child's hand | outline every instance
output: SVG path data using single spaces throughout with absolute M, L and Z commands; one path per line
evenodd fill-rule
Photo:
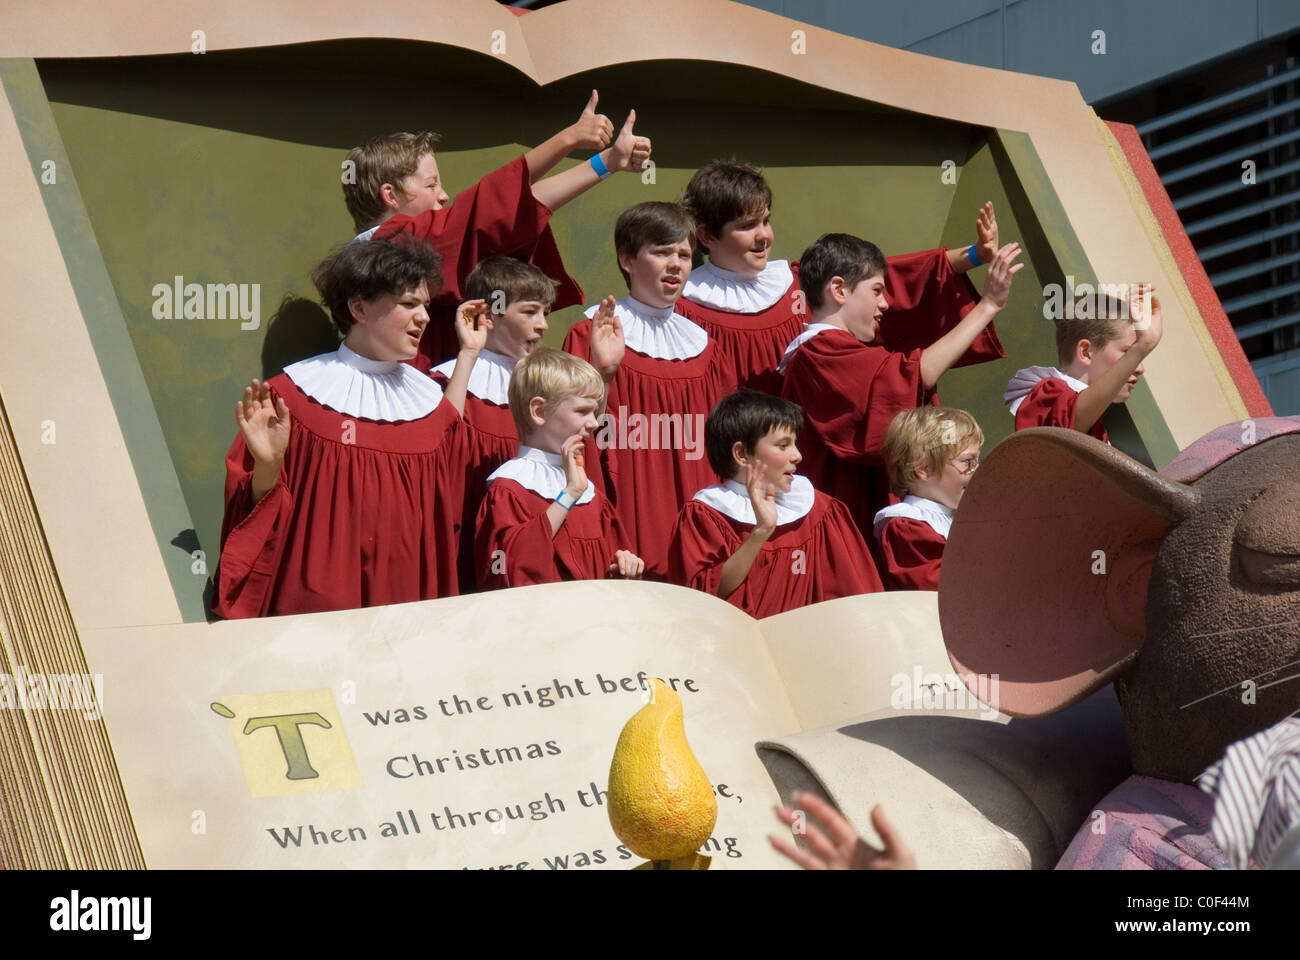
M 461 350 L 467 350 L 476 353 L 480 352 L 485 348 L 488 331 L 492 330 L 493 322 L 486 301 L 482 299 L 467 300 L 458 307 L 455 323 L 457 337 Z
M 589 101 L 583 110 L 578 120 L 569 129 L 574 142 L 573 150 L 601 150 L 608 146 L 613 138 L 613 124 L 607 116 L 595 113 L 598 100 L 598 92 L 593 89 Z
M 631 110 L 617 138 L 610 149 L 606 165 L 611 172 L 625 170 L 640 171 L 651 154 L 651 142 L 649 138 L 636 136 L 633 131 L 635 119 L 635 110 Z
M 567 439 L 562 446 L 561 453 L 566 475 L 565 491 L 576 499 L 580 497 L 586 492 L 588 481 L 585 471 L 584 454 L 584 448 L 585 438 L 580 434 L 575 434 Z
M 641 579 L 645 566 L 643 560 L 628 550 L 621 549 L 616 551 L 615 560 L 609 567 L 607 573 L 611 576 L 618 576 L 625 579 Z
M 859 837 L 845 818 L 835 809 L 811 793 L 803 792 L 794 798 L 801 808 L 798 812 L 788 807 L 777 808 L 777 818 L 797 830 L 802 829 L 811 852 L 798 849 L 789 839 L 774 837 L 769 838 L 774 848 L 806 869 L 816 870 L 827 869 L 916 869 L 914 855 L 903 843 L 898 833 L 885 817 L 879 804 L 871 810 L 872 823 L 884 842 L 884 850 L 878 850 Z M 816 819 L 826 833 L 808 820 L 809 816 Z
M 1000 310 L 1006 305 L 1014 275 L 1024 267 L 1024 263 L 1012 263 L 1021 253 L 1020 244 L 1013 242 L 1000 248 L 990 263 L 988 273 L 986 277 L 982 299 L 990 302 Z
M 767 464 L 751 462 L 748 467 L 747 487 L 756 520 L 754 533 L 764 537 L 769 536 L 776 528 L 778 515 L 775 500 L 775 487 L 766 482 Z
M 994 212 L 993 204 L 990 200 L 981 208 L 977 220 L 977 251 L 982 262 L 988 265 L 994 259 L 999 249 L 998 232 L 998 227 Z
M 236 419 L 246 447 L 256 463 L 269 465 L 281 463 L 291 434 L 291 416 L 283 398 L 278 398 L 272 404 L 270 387 L 254 378 L 244 392 L 242 399 L 236 404 Z
M 1144 283 L 1138 283 L 1131 288 L 1130 303 L 1130 312 L 1136 332 L 1135 346 L 1147 353 L 1152 352 L 1161 339 L 1163 334 L 1163 320 L 1159 302 L 1151 285 Z
M 623 360 L 626 349 L 623 330 L 615 312 L 615 298 L 611 295 L 603 299 L 592 319 L 591 340 L 590 348 L 592 365 L 597 369 L 606 383 L 610 382 L 617 372 Z

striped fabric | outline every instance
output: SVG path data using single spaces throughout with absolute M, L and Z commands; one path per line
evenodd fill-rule
M 1244 869 L 1251 862 L 1264 867 L 1271 865 L 1276 851 L 1289 830 L 1300 827 L 1300 719 L 1287 719 L 1255 735 L 1230 745 L 1222 759 L 1211 766 L 1198 779 L 1200 788 L 1215 799 L 1211 825 L 1214 838 L 1235 868 Z

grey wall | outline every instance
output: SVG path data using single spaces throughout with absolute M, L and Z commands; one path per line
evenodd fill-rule
M 942 58 L 1075 81 L 1088 102 L 1097 102 L 1300 27 L 1300 0 L 1018 0 L 838 0 L 738 0 L 746 4 L 863 39 Z M 1106 54 L 1094 54 L 1092 33 L 1099 29 L 1105 32 Z

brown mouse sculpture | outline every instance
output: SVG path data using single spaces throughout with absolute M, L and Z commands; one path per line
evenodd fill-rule
M 1226 425 L 1201 438 L 1158 473 L 1081 432 L 1051 428 L 1026 430 L 1009 437 L 992 451 L 965 492 L 945 550 L 939 594 L 940 621 L 951 660 L 961 675 L 998 675 L 999 710 L 1014 717 L 1039 717 L 1069 707 L 1110 681 L 1115 683 L 1134 772 L 1146 787 L 1190 783 L 1235 742 L 1300 711 L 1300 417 L 1255 419 Z M 1205 855 L 1181 849 L 1191 859 L 1218 866 Z

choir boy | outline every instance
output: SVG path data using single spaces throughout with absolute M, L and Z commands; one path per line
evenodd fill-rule
M 723 483 L 700 490 L 682 511 L 673 534 L 669 563 L 671 581 L 719 596 L 759 619 L 820 601 L 882 590 L 881 580 L 865 543 L 843 503 L 814 489 L 808 479 L 796 473 L 801 457 L 795 438 L 804 418 L 798 405 L 766 393 L 745 389 L 723 399 L 710 414 L 706 426 L 706 445 L 710 464 Z
M 993 258 L 980 302 L 952 329 L 927 346 L 899 353 L 877 344 L 881 322 L 889 303 L 886 293 L 887 262 L 875 244 L 846 234 L 827 234 L 804 252 L 800 264 L 800 281 L 813 313 L 807 329 L 790 343 L 782 362 L 784 395 L 803 407 L 807 421 L 799 439 L 806 459 L 804 469 L 816 487 L 845 502 L 861 531 L 870 536 L 875 513 L 890 501 L 881 448 L 888 425 L 897 413 L 932 401 L 940 375 L 953 366 L 1005 305 L 1013 277 L 1024 265 L 1012 263 L 1019 254 L 1019 244 L 1005 244 Z
M 582 290 L 566 272 L 548 224 L 552 213 L 614 172 L 640 169 L 651 153 L 650 140 L 634 134 L 635 110 L 616 135 L 608 118 L 596 113 L 597 95 L 596 90 L 576 123 L 450 198 L 441 177 L 434 152 L 440 138 L 434 133 L 400 133 L 373 138 L 350 152 L 342 189 L 360 239 L 389 239 L 402 232 L 433 244 L 443 259 L 444 285 L 414 364 L 422 370 L 455 356 L 458 350 L 452 320 L 456 304 L 464 299 L 464 280 L 478 261 L 494 255 L 512 255 L 532 262 L 560 281 L 556 306 L 562 307 L 583 302 Z M 548 177 L 543 176 L 570 152 L 581 149 L 600 150 L 589 161 Z
M 1015 418 L 1015 430 L 1039 426 L 1051 426 L 1078 430 L 1106 443 L 1110 440 L 1100 417 L 1111 404 L 1126 402 L 1143 371 L 1143 361 L 1158 344 L 1164 331 L 1159 303 L 1145 283 L 1134 286 L 1131 298 L 1120 299 L 1104 294 L 1083 294 L 1072 299 L 1055 325 L 1059 367 L 1030 366 L 1015 373 L 1003 397 Z
M 612 505 L 584 473 L 586 440 L 598 426 L 596 415 L 605 391 L 603 380 L 590 363 L 544 345 L 531 352 L 515 366 L 509 385 L 509 407 L 521 440 L 518 453 L 495 470 L 488 479 L 488 491 L 477 516 L 475 564 L 479 585 L 486 589 L 579 579 L 640 578 L 645 566 L 627 547 L 630 541 Z
M 691 307 L 678 300 L 691 271 L 695 222 L 680 205 L 647 201 L 623 211 L 615 226 L 615 246 L 620 270 L 628 284 L 628 296 L 615 302 L 611 296 L 568 331 L 564 349 L 592 362 L 608 385 L 607 409 L 595 441 L 600 449 L 605 486 L 651 576 L 660 580 L 666 574 L 668 540 L 680 508 L 713 479 L 704 450 L 704 421 L 715 403 L 735 389 L 736 377 L 728 358 L 720 354 L 706 330 L 695 322 Z M 608 342 L 612 351 L 603 351 L 601 342 Z
M 941 406 L 926 406 L 898 413 L 890 423 L 882 446 L 893 494 L 903 499 L 876 512 L 873 531 L 880 548 L 882 578 L 890 589 L 937 590 L 944 547 L 957 506 L 979 463 L 983 431 L 967 411 Z

